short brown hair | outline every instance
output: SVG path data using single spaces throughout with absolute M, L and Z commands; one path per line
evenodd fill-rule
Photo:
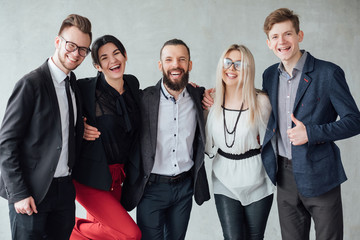
M 299 16 L 296 14 L 291 10 L 287 8 L 279 8 L 268 15 L 264 23 L 263 29 L 267 36 L 268 37 L 270 36 L 268 35 L 274 24 L 284 22 L 289 20 L 291 21 L 296 32 L 298 34 L 300 30 Z
M 160 51 L 160 59 L 161 61 L 162 53 L 162 52 L 164 48 L 165 47 L 169 45 L 183 45 L 187 50 L 189 57 L 189 61 L 190 59 L 190 50 L 188 46 L 187 46 L 185 42 L 179 39 L 172 39 L 167 41 L 166 41 L 162 47 Z
M 66 28 L 73 26 L 77 27 L 78 29 L 84 33 L 89 35 L 90 37 L 90 41 L 92 41 L 91 23 L 88 18 L 75 14 L 71 14 L 64 19 L 60 28 L 58 35 L 61 35 L 62 31 Z

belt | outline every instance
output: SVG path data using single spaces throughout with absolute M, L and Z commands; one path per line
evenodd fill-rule
M 217 152 L 222 156 L 227 158 L 229 159 L 236 160 L 240 160 L 252 157 L 253 156 L 255 156 L 261 153 L 261 148 L 256 149 L 252 149 L 242 154 L 235 154 L 227 153 L 223 151 L 219 148 Z
M 285 157 L 283 157 L 279 155 L 278 154 L 278 158 L 279 162 L 281 162 L 285 164 L 290 165 L 292 164 L 292 160 Z
M 71 175 L 66 176 L 53 178 L 52 182 L 58 183 L 61 182 L 70 181 L 72 180 Z
M 151 173 L 149 178 L 149 182 L 158 183 L 178 183 L 184 180 L 190 176 L 191 174 L 191 170 L 184 172 L 175 176 L 167 176 L 155 174 Z

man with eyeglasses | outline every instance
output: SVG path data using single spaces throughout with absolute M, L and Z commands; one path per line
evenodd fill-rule
M 76 157 L 76 148 L 81 142 L 83 131 L 83 124 L 79 94 L 76 86 L 75 75 L 71 71 L 77 68 L 88 54 L 92 36 L 90 21 L 86 18 L 72 13 L 63 21 L 55 41 L 55 53 L 38 68 L 27 74 L 17 82 L 8 102 L 0 133 L 0 195 L 8 200 L 12 239 L 69 239 L 75 222 L 75 190 L 71 178 L 71 171 L 74 165 Z

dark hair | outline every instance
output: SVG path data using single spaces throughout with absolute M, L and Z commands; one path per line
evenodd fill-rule
M 66 28 L 71 27 L 73 26 L 78 28 L 78 29 L 84 33 L 89 35 L 90 37 L 90 43 L 92 39 L 91 24 L 91 23 L 88 18 L 75 14 L 71 14 L 64 19 L 58 33 L 58 35 L 61 35 L 62 31 Z
M 101 47 L 108 43 L 113 43 L 120 51 L 123 56 L 126 57 L 126 52 L 125 48 L 121 42 L 120 40 L 119 40 L 115 37 L 111 35 L 104 35 L 95 40 L 93 44 L 92 45 L 91 54 L 94 66 L 95 64 L 100 65 L 99 57 L 98 52 Z
M 179 39 L 172 39 L 167 41 L 166 41 L 162 47 L 160 51 L 160 59 L 161 61 L 162 53 L 162 52 L 165 46 L 170 45 L 181 45 L 185 46 L 188 52 L 189 58 L 190 61 L 190 50 L 188 46 L 187 46 L 185 42 Z
M 291 21 L 296 32 L 298 34 L 300 30 L 299 16 L 296 14 L 291 10 L 287 8 L 280 8 L 276 10 L 269 14 L 265 20 L 263 29 L 267 36 L 268 38 L 269 36 L 268 35 L 274 24 L 284 22 L 289 20 Z

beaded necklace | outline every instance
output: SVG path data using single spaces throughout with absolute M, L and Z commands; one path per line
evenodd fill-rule
M 229 130 L 226 123 L 225 114 L 225 97 L 224 95 L 223 102 L 223 113 L 224 131 L 224 135 L 225 143 L 228 148 L 232 148 L 234 144 L 236 135 L 236 131 L 237 125 L 241 115 L 243 105 L 243 101 L 242 103 L 236 120 L 235 125 L 232 131 L 229 131 Z M 227 136 L 226 138 L 227 133 L 229 135 L 233 135 L 233 139 L 231 144 L 229 145 L 227 141 Z

